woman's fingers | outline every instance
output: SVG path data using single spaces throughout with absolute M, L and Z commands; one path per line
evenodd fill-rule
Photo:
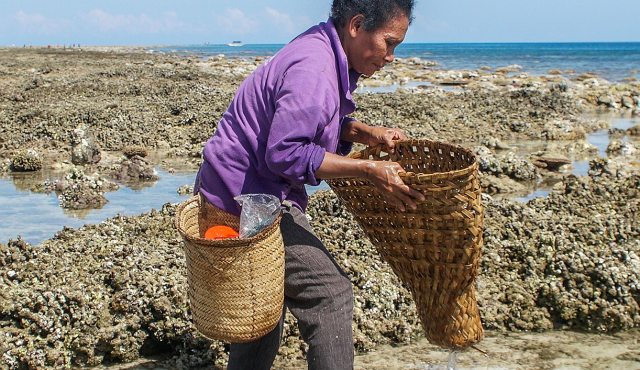
M 406 185 L 404 185 L 397 188 L 401 191 L 393 191 L 386 194 L 385 198 L 389 204 L 399 207 L 401 211 L 405 211 L 405 205 L 413 210 L 417 209 L 417 205 L 416 200 L 420 201 L 424 201 L 424 196 L 419 192 L 413 189 Z
M 394 140 L 407 140 L 407 136 L 401 130 L 397 129 L 392 129 L 392 130 L 394 133 Z
M 406 172 L 399 164 L 391 162 L 376 162 L 373 164 L 377 169 L 374 176 L 370 179 L 379 190 L 388 203 L 399 208 L 405 212 L 407 206 L 413 209 L 417 209 L 416 200 L 420 201 L 424 201 L 424 196 L 418 191 L 405 184 L 398 174 Z
M 391 153 L 395 153 L 395 144 L 394 140 L 403 140 L 407 139 L 406 135 L 401 131 L 397 129 L 386 129 L 384 134 L 383 137 L 384 144 L 388 147 Z
M 400 129 L 394 128 L 389 128 L 377 126 L 373 127 L 369 127 L 368 132 L 369 136 L 368 141 L 369 146 L 375 146 L 379 144 L 385 144 L 393 154 L 395 146 L 394 140 L 406 140 L 407 136 Z

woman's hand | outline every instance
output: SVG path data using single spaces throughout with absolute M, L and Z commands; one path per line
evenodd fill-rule
M 368 136 L 366 144 L 372 147 L 380 144 L 384 144 L 388 147 L 390 152 L 393 153 L 395 144 L 394 144 L 393 140 L 406 140 L 407 138 L 405 134 L 400 130 L 395 128 L 377 127 L 368 126 L 367 132 Z
M 361 122 L 354 120 L 350 120 L 345 126 L 342 131 L 341 136 L 342 140 L 361 143 L 372 147 L 381 144 L 386 144 L 390 152 L 394 153 L 394 140 L 405 140 L 408 138 L 400 129 L 374 126 L 369 126 Z
M 398 174 L 407 172 L 396 162 L 376 161 L 367 161 L 366 168 L 367 179 L 371 181 L 390 205 L 398 207 L 401 211 L 405 212 L 405 205 L 415 210 L 417 207 L 415 200 L 424 201 L 424 196 L 418 191 L 410 187 L 403 182 Z
M 320 166 L 315 172 L 316 179 L 328 179 L 354 176 L 367 179 L 373 183 L 387 202 L 391 205 L 397 207 L 404 212 L 407 206 L 413 209 L 417 208 L 416 201 L 425 201 L 424 196 L 418 191 L 410 187 L 403 182 L 398 174 L 406 172 L 401 165 L 395 162 L 383 161 L 376 161 L 350 158 L 327 152 Z

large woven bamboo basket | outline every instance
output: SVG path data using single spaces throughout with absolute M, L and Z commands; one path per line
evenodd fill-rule
M 215 240 L 202 238 L 205 232 L 209 227 L 217 225 L 229 226 L 238 231 L 239 225 L 239 217 L 226 213 L 209 203 L 200 196 L 193 196 L 178 207 L 175 223 L 184 241 L 187 266 L 188 293 L 192 318 L 195 326 L 201 333 L 210 338 L 235 343 L 248 342 L 259 338 L 270 332 L 277 324 L 283 314 L 284 294 L 284 246 L 280 228 L 280 218 L 264 231 L 253 237 Z
M 427 338 L 432 343 L 445 348 L 458 350 L 467 348 L 484 339 L 484 334 L 475 295 L 475 282 L 482 245 L 483 209 L 481 203 L 481 192 L 477 172 L 478 166 L 475 155 L 470 151 L 461 147 L 439 142 L 423 140 L 397 141 L 394 155 L 389 155 L 385 146 L 371 147 L 350 156 L 354 158 L 398 162 L 408 173 L 400 175 L 405 183 L 420 191 L 427 200 L 419 202 L 417 210 L 408 209 L 404 212 L 387 203 L 372 183 L 365 179 L 347 178 L 327 180 L 329 185 L 350 211 L 383 258 L 411 291 Z

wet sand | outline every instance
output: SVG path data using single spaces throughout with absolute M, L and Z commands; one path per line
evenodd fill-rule
M 598 370 L 609 369 L 632 370 L 640 369 L 640 331 L 635 329 L 613 335 L 560 331 L 537 333 L 512 332 L 503 334 L 492 332 L 476 347 L 487 354 L 471 349 L 460 353 L 455 364 L 456 370 L 503 370 L 562 369 L 568 370 L 587 369 Z M 354 370 L 452 370 L 447 367 L 450 356 L 450 352 L 432 345 L 422 338 L 411 344 L 399 346 L 381 345 L 371 352 L 355 356 Z M 96 368 L 103 370 L 120 370 L 171 369 L 163 364 L 163 358 L 147 358 L 131 364 Z M 294 370 L 306 368 L 306 361 L 302 359 L 288 360 L 277 358 L 272 370 Z M 201 370 L 214 369 L 210 367 L 201 367 Z

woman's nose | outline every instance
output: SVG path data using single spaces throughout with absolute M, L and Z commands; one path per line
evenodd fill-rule
M 394 49 L 396 48 L 392 48 L 388 49 L 387 53 L 384 59 L 386 61 L 384 62 L 390 63 L 394 61 Z

